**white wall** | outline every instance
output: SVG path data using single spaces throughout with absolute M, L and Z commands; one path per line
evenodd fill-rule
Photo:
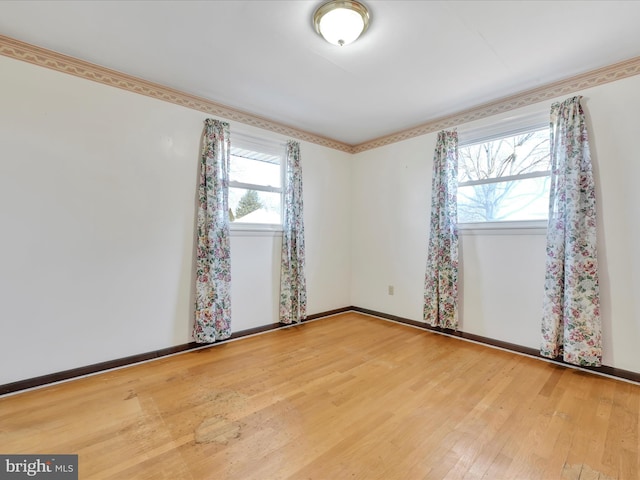
M 354 156 L 352 178 L 352 274 L 351 283 L 352 305 L 419 321 L 422 314 L 422 301 L 426 259 L 431 183 L 431 163 L 437 134 L 431 134 L 364 152 Z M 394 296 L 389 296 L 387 292 L 390 285 L 394 285 Z
M 431 170 L 436 134 L 433 133 L 356 155 L 353 162 L 352 219 L 352 257 L 351 288 L 353 305 L 422 322 L 422 290 L 426 259 L 431 188 Z M 640 75 L 580 92 L 589 123 L 599 206 L 598 234 L 605 365 L 640 372 L 640 357 L 637 353 L 640 342 L 640 301 L 636 292 L 640 292 L 640 224 L 640 190 L 637 186 L 640 170 L 637 142 L 640 123 L 635 107 L 640 105 Z M 539 347 L 539 329 L 544 273 L 545 235 L 473 235 L 461 233 L 461 331 L 535 348 Z M 548 110 L 552 101 L 474 122 L 461 128 L 478 128 L 511 116 L 523 114 L 542 108 Z M 395 296 L 387 295 L 387 286 L 394 284 Z
M 306 256 L 306 274 L 308 294 L 308 313 L 312 314 L 350 306 L 350 289 L 351 271 L 350 256 L 351 238 L 350 225 L 351 155 L 322 147 L 314 144 L 305 143 L 301 145 L 304 199 Z
M 204 114 L 0 56 L 0 310 L 0 384 L 185 343 L 191 341 L 193 248 L 197 167 Z M 352 305 L 416 320 L 422 319 L 422 301 L 430 199 L 431 163 L 437 134 L 433 133 L 352 156 L 302 141 L 309 315 Z M 590 124 L 599 203 L 600 271 L 606 364 L 640 373 L 640 306 L 638 301 L 640 261 L 640 191 L 635 184 L 640 174 L 635 143 L 640 121 L 633 108 L 640 103 L 640 75 L 580 92 Z M 544 235 L 462 235 L 461 330 L 537 348 L 544 262 Z M 233 331 L 277 322 L 279 236 L 232 235 Z M 281 140 L 278 135 L 232 122 L 231 130 Z M 513 112 L 469 125 L 480 126 L 519 112 Z M 393 297 L 386 294 L 389 284 L 396 288 Z M 530 108 L 548 108 L 551 101 Z
M 189 342 L 191 338 L 193 293 L 192 280 L 196 181 L 204 114 L 202 113 L 0 56 L 0 229 L 0 384 L 28 378 Z M 307 239 L 308 314 L 349 306 L 349 155 L 302 141 L 301 147 Z M 234 235 L 231 239 L 233 331 L 277 322 L 277 307 L 280 237 Z M 284 137 L 232 122 L 231 130 L 284 141 Z

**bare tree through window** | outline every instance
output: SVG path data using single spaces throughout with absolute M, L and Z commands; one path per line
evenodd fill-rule
M 548 130 L 544 129 L 476 144 L 459 147 L 458 188 L 458 222 L 480 222 L 514 220 L 529 220 L 545 218 L 548 198 L 549 162 L 549 137 Z

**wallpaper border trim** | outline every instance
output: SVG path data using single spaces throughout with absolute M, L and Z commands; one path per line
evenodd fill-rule
M 429 133 L 461 125 L 465 123 L 477 120 L 565 95 L 640 74 L 640 56 L 634 58 L 533 89 L 528 90 L 487 103 L 478 106 L 449 116 L 442 117 L 408 129 L 378 138 L 353 146 L 353 154 L 402 141 Z
M 353 154 L 353 147 L 344 143 L 270 120 L 266 118 L 217 103 L 210 100 L 104 67 L 8 37 L 0 34 L 0 54 L 4 56 L 121 89 L 178 105 L 205 113 L 222 119 L 234 121 L 298 139 Z
M 168 87 L 24 42 L 0 34 L 0 55 L 143 95 L 209 114 L 224 119 L 234 121 L 337 150 L 353 154 L 377 148 L 405 140 L 519 108 L 557 97 L 640 74 L 640 56 L 533 89 L 528 90 L 490 102 L 450 115 L 438 118 L 405 130 L 377 138 L 355 145 L 351 145 L 296 128 Z

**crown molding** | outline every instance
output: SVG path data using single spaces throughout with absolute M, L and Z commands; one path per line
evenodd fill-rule
M 640 56 L 634 58 L 569 78 L 483 104 L 478 106 L 449 116 L 441 117 L 420 125 L 405 130 L 381 137 L 353 146 L 352 153 L 358 153 L 405 140 L 443 129 L 455 127 L 465 123 L 530 105 L 557 97 L 640 74 Z
M 225 119 L 256 127 L 273 132 L 348 153 L 358 153 L 405 140 L 519 108 L 557 97 L 640 74 L 640 56 L 628 60 L 480 105 L 451 115 L 438 118 L 411 128 L 355 145 L 351 145 L 289 126 L 168 87 L 113 70 L 5 36 L 0 35 L 0 55 L 27 62 L 50 69 L 185 107 Z
M 228 120 L 234 121 L 305 141 L 342 151 L 352 153 L 353 147 L 347 144 L 286 125 L 214 102 L 207 99 L 190 94 L 136 77 L 17 40 L 0 34 L 0 51 L 1 55 L 79 77 L 185 107 Z

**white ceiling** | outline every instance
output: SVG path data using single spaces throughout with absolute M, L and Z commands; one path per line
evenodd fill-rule
M 0 0 L 0 34 L 21 40 L 161 84 L 300 129 L 353 145 L 425 123 L 487 102 L 640 55 L 640 1 L 435 1 L 365 0 L 373 18 L 369 30 L 354 44 L 340 48 L 326 43 L 313 30 L 311 16 L 322 0 L 188 1 L 92 1 L 22 1 Z

